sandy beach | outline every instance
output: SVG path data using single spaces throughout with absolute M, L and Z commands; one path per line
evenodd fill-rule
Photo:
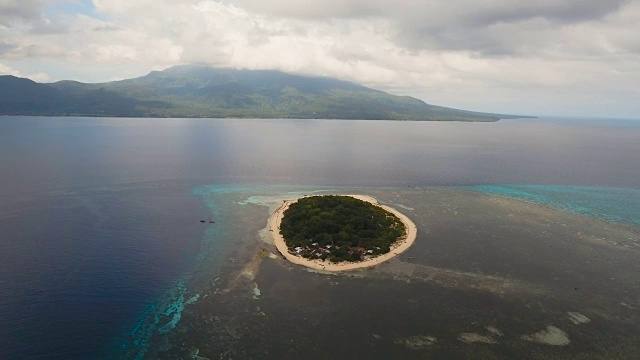
M 382 208 L 396 215 L 404 224 L 407 231 L 406 236 L 395 242 L 391 247 L 390 252 L 358 262 L 351 262 L 333 263 L 327 260 L 310 260 L 290 253 L 284 239 L 280 233 L 279 228 L 285 212 L 291 204 L 296 203 L 299 198 L 288 200 L 283 200 L 283 204 L 270 216 L 268 223 L 268 229 L 273 237 L 274 243 L 281 254 L 292 263 L 318 270 L 331 271 L 344 271 L 370 267 L 378 265 L 400 254 L 405 251 L 412 245 L 416 238 L 417 234 L 417 227 L 409 218 L 395 209 L 388 206 L 379 204 L 375 198 L 363 195 L 344 195 L 368 202 L 374 205 Z
M 265 260 L 281 255 L 275 249 L 265 220 L 289 200 L 308 194 L 328 194 L 330 190 L 311 192 L 315 187 L 286 189 L 276 187 L 263 194 L 250 187 L 238 197 L 214 192 L 215 196 L 238 204 L 233 222 L 220 220 L 214 227 L 234 245 L 228 269 L 213 279 L 210 271 L 203 272 L 198 302 L 183 307 L 182 319 L 169 339 L 172 348 L 165 350 L 166 343 L 155 337 L 148 357 L 160 359 L 212 358 L 264 358 L 266 354 L 285 354 L 287 358 L 321 359 L 360 358 L 411 358 L 419 355 L 458 359 L 513 359 L 524 353 L 533 360 L 592 359 L 637 359 L 640 324 L 638 276 L 640 272 L 640 233 L 638 228 L 574 214 L 532 202 L 452 188 L 357 188 L 343 193 L 369 195 L 405 213 L 416 225 L 420 224 L 421 237 L 400 257 L 369 270 L 331 271 L 301 267 L 286 260 Z M 404 261 L 408 254 L 415 258 Z

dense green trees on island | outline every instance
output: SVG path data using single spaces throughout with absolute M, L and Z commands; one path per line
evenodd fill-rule
M 405 226 L 397 216 L 379 207 L 364 201 L 347 196 L 336 196 L 330 195 L 307 197 L 300 199 L 286 210 L 280 226 L 280 232 L 284 238 L 290 252 L 311 259 L 328 259 L 333 262 L 350 261 L 361 261 L 367 256 L 377 255 L 389 252 L 392 244 L 407 234 Z

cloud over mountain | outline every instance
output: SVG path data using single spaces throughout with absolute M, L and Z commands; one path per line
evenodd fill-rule
M 0 0 L 0 69 L 9 68 L 21 74 L 43 73 L 52 79 L 73 78 L 85 81 L 103 81 L 134 76 L 178 64 L 194 63 L 252 69 L 276 69 L 304 74 L 336 77 L 450 106 L 490 111 L 526 113 L 591 114 L 618 116 L 636 116 L 640 111 L 637 101 L 640 78 L 640 1 L 613 0 L 609 1 L 543 0 L 534 2 L 497 0 L 483 3 L 467 0 L 431 1 L 343 0 L 306 1 L 282 0 L 270 1 L 246 0 L 224 1 L 182 0 L 92 0 L 30 1 Z

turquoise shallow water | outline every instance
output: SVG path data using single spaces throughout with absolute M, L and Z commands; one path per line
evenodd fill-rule
M 170 331 L 178 324 L 185 307 L 198 301 L 197 284 L 210 279 L 210 275 L 216 272 L 230 251 L 229 246 L 238 243 L 230 240 L 240 232 L 227 220 L 235 212 L 247 206 L 264 206 L 275 197 L 295 196 L 319 191 L 338 192 L 348 192 L 351 188 L 347 187 L 264 185 L 207 185 L 193 189 L 193 195 L 201 199 L 217 221 L 217 225 L 208 227 L 201 245 L 190 268 L 179 282 L 158 301 L 150 306 L 122 346 L 128 357 L 143 359 L 152 338 Z M 444 187 L 482 192 L 483 193 L 522 199 L 554 207 L 565 211 L 630 225 L 640 225 L 640 190 L 620 188 L 536 185 L 480 185 L 463 187 Z M 366 187 L 358 190 L 366 192 Z M 390 190 L 403 188 L 387 188 Z M 382 190 L 377 187 L 371 189 Z
M 0 120 L 0 285 L 0 359 L 91 359 L 115 348 L 137 358 L 150 355 L 145 346 L 172 332 L 185 319 L 185 311 L 202 303 L 202 289 L 220 276 L 223 267 L 234 263 L 230 255 L 238 238 L 252 241 L 268 215 L 264 198 L 291 191 L 334 190 L 369 187 L 396 189 L 407 187 L 457 186 L 549 204 L 565 210 L 628 224 L 638 224 L 640 177 L 640 122 L 545 119 L 510 120 L 493 123 L 449 123 L 364 121 L 281 120 L 36 118 L 4 117 Z M 198 222 L 211 217 L 216 220 L 215 226 Z
M 250 222 L 256 224 L 258 230 L 266 224 L 266 217 L 251 218 L 245 211 L 248 206 L 260 206 L 267 215 L 266 207 L 275 197 L 286 196 L 293 197 L 321 190 L 328 191 L 336 191 L 346 189 L 338 187 L 301 186 L 250 184 L 216 184 L 196 187 L 192 191 L 192 195 L 202 201 L 209 213 L 206 220 L 202 241 L 197 249 L 193 249 L 190 263 L 183 269 L 181 278 L 159 298 L 148 306 L 132 330 L 123 337 L 114 352 L 108 357 L 112 359 L 141 359 L 148 358 L 150 345 L 159 343 L 158 338 L 172 331 L 182 319 L 185 308 L 197 302 L 201 298 L 200 289 L 210 284 L 215 284 L 220 280 L 221 268 L 233 260 L 234 250 L 253 238 L 243 232 L 243 223 Z M 215 224 L 209 224 L 208 219 L 215 219 Z M 238 221 L 238 216 L 242 216 L 244 221 Z
M 198 291 L 203 282 L 213 281 L 209 275 L 218 273 L 224 261 L 225 251 L 228 247 L 233 234 L 229 219 L 230 213 L 224 209 L 235 201 L 235 196 L 242 196 L 242 192 L 251 190 L 251 186 L 223 184 L 198 187 L 192 190 L 192 196 L 200 199 L 209 213 L 203 219 L 215 219 L 215 224 L 203 223 L 203 235 L 198 247 L 191 249 L 189 257 L 191 261 L 183 267 L 182 277 L 162 296 L 148 306 L 133 329 L 120 340 L 120 345 L 109 358 L 144 359 L 147 354 L 149 345 L 155 337 L 163 335 L 173 330 L 180 321 L 185 307 L 197 302 L 200 297 Z
M 604 187 L 572 186 L 555 185 L 479 185 L 464 188 L 485 193 L 523 199 L 547 205 L 576 214 L 585 215 L 629 225 L 640 225 L 640 189 Z

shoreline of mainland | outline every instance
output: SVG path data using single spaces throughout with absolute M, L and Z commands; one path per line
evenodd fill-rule
M 392 207 L 380 204 L 375 198 L 364 195 L 339 195 L 352 197 L 369 203 L 390 212 L 399 218 L 403 223 L 407 232 L 405 236 L 399 239 L 391 245 L 390 252 L 356 262 L 346 262 L 334 263 L 327 260 L 322 260 L 318 259 L 312 260 L 295 255 L 289 252 L 289 249 L 283 237 L 280 233 L 280 225 L 286 210 L 300 199 L 308 196 L 303 196 L 289 200 L 283 200 L 283 204 L 269 217 L 268 226 L 268 230 L 271 234 L 275 245 L 279 252 L 290 262 L 317 270 L 334 272 L 339 271 L 345 271 L 371 267 L 376 266 L 397 256 L 406 251 L 414 243 L 417 236 L 417 227 L 408 217 Z

